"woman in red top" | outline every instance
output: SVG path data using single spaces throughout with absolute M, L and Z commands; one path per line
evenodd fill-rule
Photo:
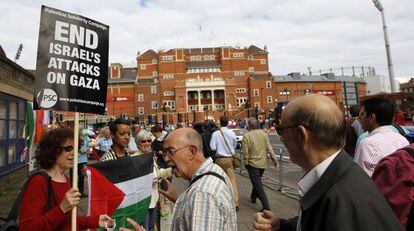
M 56 196 L 57 204 L 52 201 L 52 205 L 49 211 L 47 207 L 48 199 L 48 181 L 41 175 L 34 176 L 27 186 L 21 201 L 19 216 L 19 230 L 71 230 L 71 210 L 80 203 L 80 194 L 77 188 L 72 188 L 69 180 L 65 175 L 65 171 L 73 167 L 73 131 L 66 128 L 58 128 L 49 131 L 44 134 L 36 152 L 35 157 L 38 164 L 51 178 L 52 187 Z M 77 230 L 102 227 L 108 224 L 110 225 L 114 222 L 108 215 L 101 215 L 99 216 L 79 216 L 77 220 Z

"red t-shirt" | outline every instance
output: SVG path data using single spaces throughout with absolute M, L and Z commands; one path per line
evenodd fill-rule
M 50 230 L 64 230 L 71 231 L 71 212 L 64 213 L 59 206 L 63 199 L 65 194 L 71 187 L 69 179 L 64 183 L 56 182 L 52 180 L 52 185 L 59 205 L 53 205 L 51 210 L 47 212 L 47 181 L 42 175 L 36 175 L 31 180 L 27 186 L 21 201 L 19 216 L 19 230 L 37 230 L 41 231 Z M 98 228 L 99 216 L 93 216 L 89 217 L 83 216 L 79 216 L 77 220 L 78 224 L 78 229 Z

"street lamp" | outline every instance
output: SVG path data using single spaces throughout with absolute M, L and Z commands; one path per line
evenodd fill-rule
M 397 92 L 396 86 L 395 83 L 394 72 L 391 55 L 387 29 L 386 23 L 385 19 L 384 8 L 380 1 L 378 0 L 373 0 L 373 2 L 376 8 L 380 11 L 382 18 L 383 27 L 385 44 L 387 57 L 388 67 L 389 76 L 391 88 L 391 92 L 393 93 Z

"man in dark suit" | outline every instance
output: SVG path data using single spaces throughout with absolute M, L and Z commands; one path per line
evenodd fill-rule
M 311 230 L 320 231 L 329 230 L 342 231 L 358 230 L 371 231 L 382 231 L 404 230 L 388 204 L 366 173 L 352 161 L 346 152 L 342 150 L 345 140 L 345 120 L 342 112 L 330 98 L 320 95 L 306 95 L 290 102 L 283 111 L 281 125 L 276 129 L 289 153 L 290 159 L 304 169 L 307 174 L 299 181 L 300 207 L 299 216 L 291 219 L 281 219 L 268 210 L 254 215 L 253 226 L 254 230 L 267 230 L 294 231 L 298 230 L 305 231 Z

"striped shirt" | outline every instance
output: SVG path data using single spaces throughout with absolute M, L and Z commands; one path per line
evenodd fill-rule
M 393 131 L 390 126 L 381 126 L 372 131 L 369 135 L 358 143 L 356 149 L 354 159 L 357 164 L 371 177 L 376 166 L 379 161 L 383 158 L 391 154 L 395 151 L 409 144 L 406 138 L 399 134 Z
M 110 138 L 103 137 L 101 138 L 100 138 L 97 144 L 98 147 L 99 145 L 99 150 L 103 152 L 105 152 L 109 151 L 109 150 L 113 144 L 112 139 Z
M 101 157 L 100 161 L 103 162 L 107 161 L 116 160 L 119 158 L 116 154 L 112 147 L 112 145 L 109 150 Z M 127 150 L 123 150 L 125 154 L 125 157 L 129 156 L 129 154 Z
M 214 172 L 224 177 L 225 182 L 217 177 L 210 175 L 205 175 L 195 182 L 181 194 L 176 202 L 173 213 L 171 230 L 177 230 L 181 231 L 188 230 L 210 230 L 214 231 L 221 230 L 237 230 L 237 217 L 235 207 L 233 201 L 233 194 L 230 180 L 222 169 L 217 165 L 213 163 L 211 158 L 208 158 L 200 167 L 192 177 L 192 179 L 207 172 Z

